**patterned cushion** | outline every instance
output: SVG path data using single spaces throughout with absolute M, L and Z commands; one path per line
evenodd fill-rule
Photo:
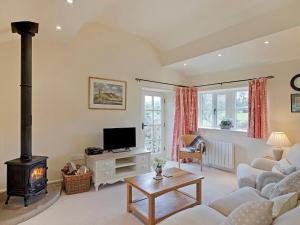
M 277 172 L 278 171 L 283 174 L 287 175 L 291 174 L 291 173 L 296 171 L 296 167 L 291 164 L 287 159 L 281 159 L 280 161 L 276 163 L 272 169 L 273 172 Z
M 208 204 L 210 205 L 208 206 L 216 210 L 221 213 L 225 216 L 228 216 L 233 210 L 237 208 L 242 204 L 251 201 L 263 200 L 265 199 L 260 196 L 260 192 L 253 188 L 249 187 L 246 187 L 239 189 L 222 198 L 216 200 Z
M 300 197 L 300 171 L 297 171 L 287 176 L 275 185 L 271 191 L 270 198 L 272 199 L 281 195 L 287 194 L 292 192 L 296 192 L 298 193 L 298 197 Z
M 272 224 L 273 220 L 272 213 L 273 202 L 271 201 L 263 200 L 261 201 L 254 201 L 245 203 L 240 206 L 231 213 L 227 218 L 225 222 L 220 225 L 268 225 Z
M 276 184 L 277 183 L 270 183 L 268 184 L 262 188 L 261 193 L 262 196 L 268 199 L 270 199 L 271 192 L 274 187 Z
M 279 196 L 273 199 L 272 200 L 274 204 L 273 205 L 273 218 L 275 218 L 279 216 L 296 207 L 297 205 L 298 200 L 298 196 L 296 192 L 295 192 L 284 195 L 280 196 Z

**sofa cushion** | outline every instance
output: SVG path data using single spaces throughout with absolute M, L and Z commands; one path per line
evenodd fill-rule
M 272 199 L 278 196 L 286 194 L 293 192 L 297 192 L 298 193 L 298 197 L 300 197 L 300 171 L 297 171 L 289 175 L 284 178 L 274 186 L 271 192 L 270 198 Z
M 262 196 L 268 199 L 270 199 L 271 192 L 273 188 L 276 184 L 277 183 L 270 183 L 268 184 L 262 188 L 261 193 Z
M 215 210 L 206 206 L 202 205 L 201 206 L 197 206 L 180 212 L 168 218 L 160 223 L 158 224 L 163 225 L 181 225 L 185 224 L 192 225 L 219 225 L 223 222 L 225 221 L 226 217 L 225 217 L 221 214 Z
M 298 196 L 296 192 L 295 192 L 284 195 L 280 196 L 279 196 L 273 199 L 272 200 L 274 204 L 273 205 L 273 218 L 275 218 L 279 216 L 296 207 L 298 202 Z
M 227 216 L 234 210 L 242 204 L 251 201 L 264 200 L 264 198 L 260 196 L 260 194 L 256 189 L 249 187 L 246 187 L 239 189 L 229 194 L 222 198 L 216 200 L 208 204 L 210 205 L 208 206 L 216 210 L 221 213 L 225 216 Z
M 242 205 L 235 209 L 221 225 L 268 225 L 272 224 L 273 220 L 272 213 L 273 202 L 271 201 L 265 200 L 261 200 L 259 201 L 253 201 L 242 204 Z
M 296 225 L 300 223 L 300 205 L 297 205 L 299 206 L 285 213 L 278 217 L 274 220 L 273 225 Z
M 282 159 L 275 164 L 272 169 L 272 172 L 276 172 L 281 173 L 287 175 L 291 174 L 291 173 L 296 171 L 296 166 L 292 165 L 285 157 L 284 159 Z
M 298 169 L 300 169 L 300 143 L 296 143 L 298 144 L 293 145 L 289 151 L 288 150 L 287 156 L 287 160 L 294 166 Z
M 271 171 L 273 167 L 277 162 L 277 161 L 265 158 L 258 158 L 254 159 L 251 163 L 251 167 L 262 170 L 267 171 Z

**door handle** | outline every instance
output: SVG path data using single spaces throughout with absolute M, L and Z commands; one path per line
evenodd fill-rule
M 144 130 L 144 127 L 148 126 L 150 126 L 143 123 L 142 124 L 142 130 Z

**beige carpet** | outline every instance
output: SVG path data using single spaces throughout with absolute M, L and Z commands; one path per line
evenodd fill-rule
M 45 211 L 31 219 L 21 224 L 24 225 L 76 225 L 139 225 L 143 224 L 133 215 L 126 212 L 126 186 L 122 183 L 119 183 L 107 186 L 101 189 L 96 193 L 93 189 L 89 192 L 75 195 L 68 195 L 62 194 L 61 198 L 53 205 Z M 204 167 L 202 174 L 206 177 L 203 183 L 203 203 L 205 204 L 232 191 L 236 188 L 236 178 L 234 174 L 225 172 L 211 168 Z M 181 168 L 196 173 L 200 173 L 200 168 L 198 164 L 184 164 Z M 194 194 L 195 190 L 193 186 L 182 189 L 191 194 Z M 172 162 L 168 163 L 168 167 L 177 166 L 177 163 Z M 140 196 L 140 193 L 135 192 L 136 196 Z

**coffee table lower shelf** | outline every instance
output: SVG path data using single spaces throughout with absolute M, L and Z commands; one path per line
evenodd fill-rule
M 155 198 L 155 216 L 155 223 L 158 223 L 168 217 L 178 212 L 183 210 L 200 204 L 200 202 L 198 201 L 193 197 L 185 193 L 178 190 L 174 190 L 174 191 L 169 192 Z M 148 224 L 148 220 L 149 212 L 148 213 L 149 202 L 148 198 L 143 198 L 145 199 L 137 200 L 133 201 L 130 205 L 130 210 L 135 213 L 147 224 Z

